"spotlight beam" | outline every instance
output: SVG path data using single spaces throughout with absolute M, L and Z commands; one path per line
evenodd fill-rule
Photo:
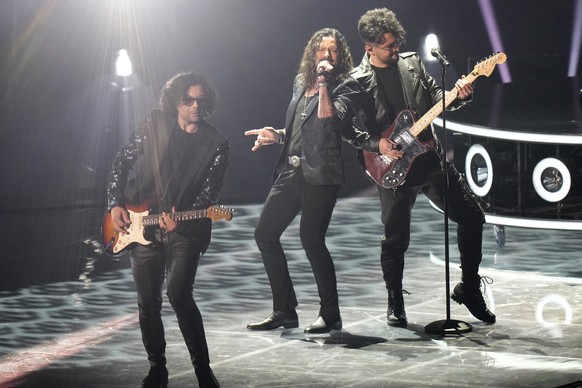
M 492 48 L 496 52 L 504 52 L 503 44 L 499 33 L 499 29 L 496 20 L 492 5 L 491 4 L 491 0 L 479 0 L 479 4 Z M 499 65 L 499 72 L 501 77 L 502 83 L 511 83 L 512 80 L 507 62 L 506 64 Z

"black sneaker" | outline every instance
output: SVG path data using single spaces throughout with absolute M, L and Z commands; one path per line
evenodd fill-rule
M 451 298 L 457 303 L 465 305 L 473 316 L 484 322 L 492 324 L 496 322 L 496 317 L 487 307 L 480 289 L 480 281 L 475 285 L 467 286 L 467 283 L 459 282 L 454 288 L 451 294 Z
M 404 306 L 403 292 L 409 293 L 407 291 L 399 290 L 394 290 L 388 289 L 388 297 L 387 320 L 388 324 L 401 327 L 406 327 L 408 322 Z

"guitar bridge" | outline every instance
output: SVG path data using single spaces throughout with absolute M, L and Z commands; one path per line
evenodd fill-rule
M 393 162 L 393 159 L 390 157 L 386 155 L 381 154 L 380 158 L 383 162 L 388 164 Z

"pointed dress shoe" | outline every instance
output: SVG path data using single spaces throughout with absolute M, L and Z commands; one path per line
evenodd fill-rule
M 339 314 L 335 319 L 331 319 L 327 321 L 321 316 L 320 316 L 310 325 L 304 329 L 304 333 L 315 334 L 327 333 L 333 330 L 342 330 L 342 320 Z
M 247 325 L 247 329 L 250 330 L 264 331 L 271 330 L 278 328 L 282 326 L 286 329 L 292 328 L 296 328 L 299 326 L 298 321 L 298 317 L 295 311 L 291 310 L 292 311 L 273 311 L 269 317 L 262 321 L 257 323 L 251 323 Z

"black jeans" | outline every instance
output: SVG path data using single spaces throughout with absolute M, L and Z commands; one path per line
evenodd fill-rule
M 191 240 L 176 233 L 172 233 L 162 239 L 162 246 L 137 246 L 131 250 L 130 257 L 132 270 L 138 296 L 139 320 L 143 343 L 151 366 L 162 364 L 166 363 L 164 329 L 161 316 L 162 302 L 162 288 L 165 276 L 167 273 L 167 294 L 172 307 L 176 314 L 181 331 L 195 368 L 206 368 L 209 364 L 209 357 L 202 317 L 193 297 L 193 287 L 200 256 L 200 248 Z
M 378 188 L 382 210 L 382 221 L 384 225 L 384 235 L 381 246 L 381 263 L 383 274 L 387 289 L 402 290 L 402 284 L 404 265 L 404 255 L 409 246 L 410 236 L 411 212 L 419 192 L 424 194 L 441 209 L 444 209 L 445 180 L 442 170 L 438 164 L 439 168 L 435 168 L 428 176 L 424 185 L 413 187 L 403 187 L 392 190 Z M 463 281 L 474 282 L 479 280 L 478 271 L 482 256 L 482 239 L 483 225 L 485 221 L 483 210 L 471 194 L 465 182 L 453 165 L 447 162 L 449 181 L 449 188 L 447 193 L 448 215 L 449 219 L 457 224 L 457 241 L 460 254 Z
M 255 232 L 255 239 L 261 254 L 271 287 L 273 299 L 273 310 L 278 311 L 285 311 L 293 309 L 297 306 L 297 300 L 288 268 L 287 260 L 279 238 L 297 215 L 301 212 L 300 227 L 300 239 L 314 273 L 320 299 L 320 316 L 332 320 L 339 314 L 339 308 L 336 277 L 334 264 L 325 242 L 325 237 L 337 199 L 340 186 L 333 185 L 313 185 L 306 182 L 300 168 L 284 170 L 272 187 L 264 205 Z

